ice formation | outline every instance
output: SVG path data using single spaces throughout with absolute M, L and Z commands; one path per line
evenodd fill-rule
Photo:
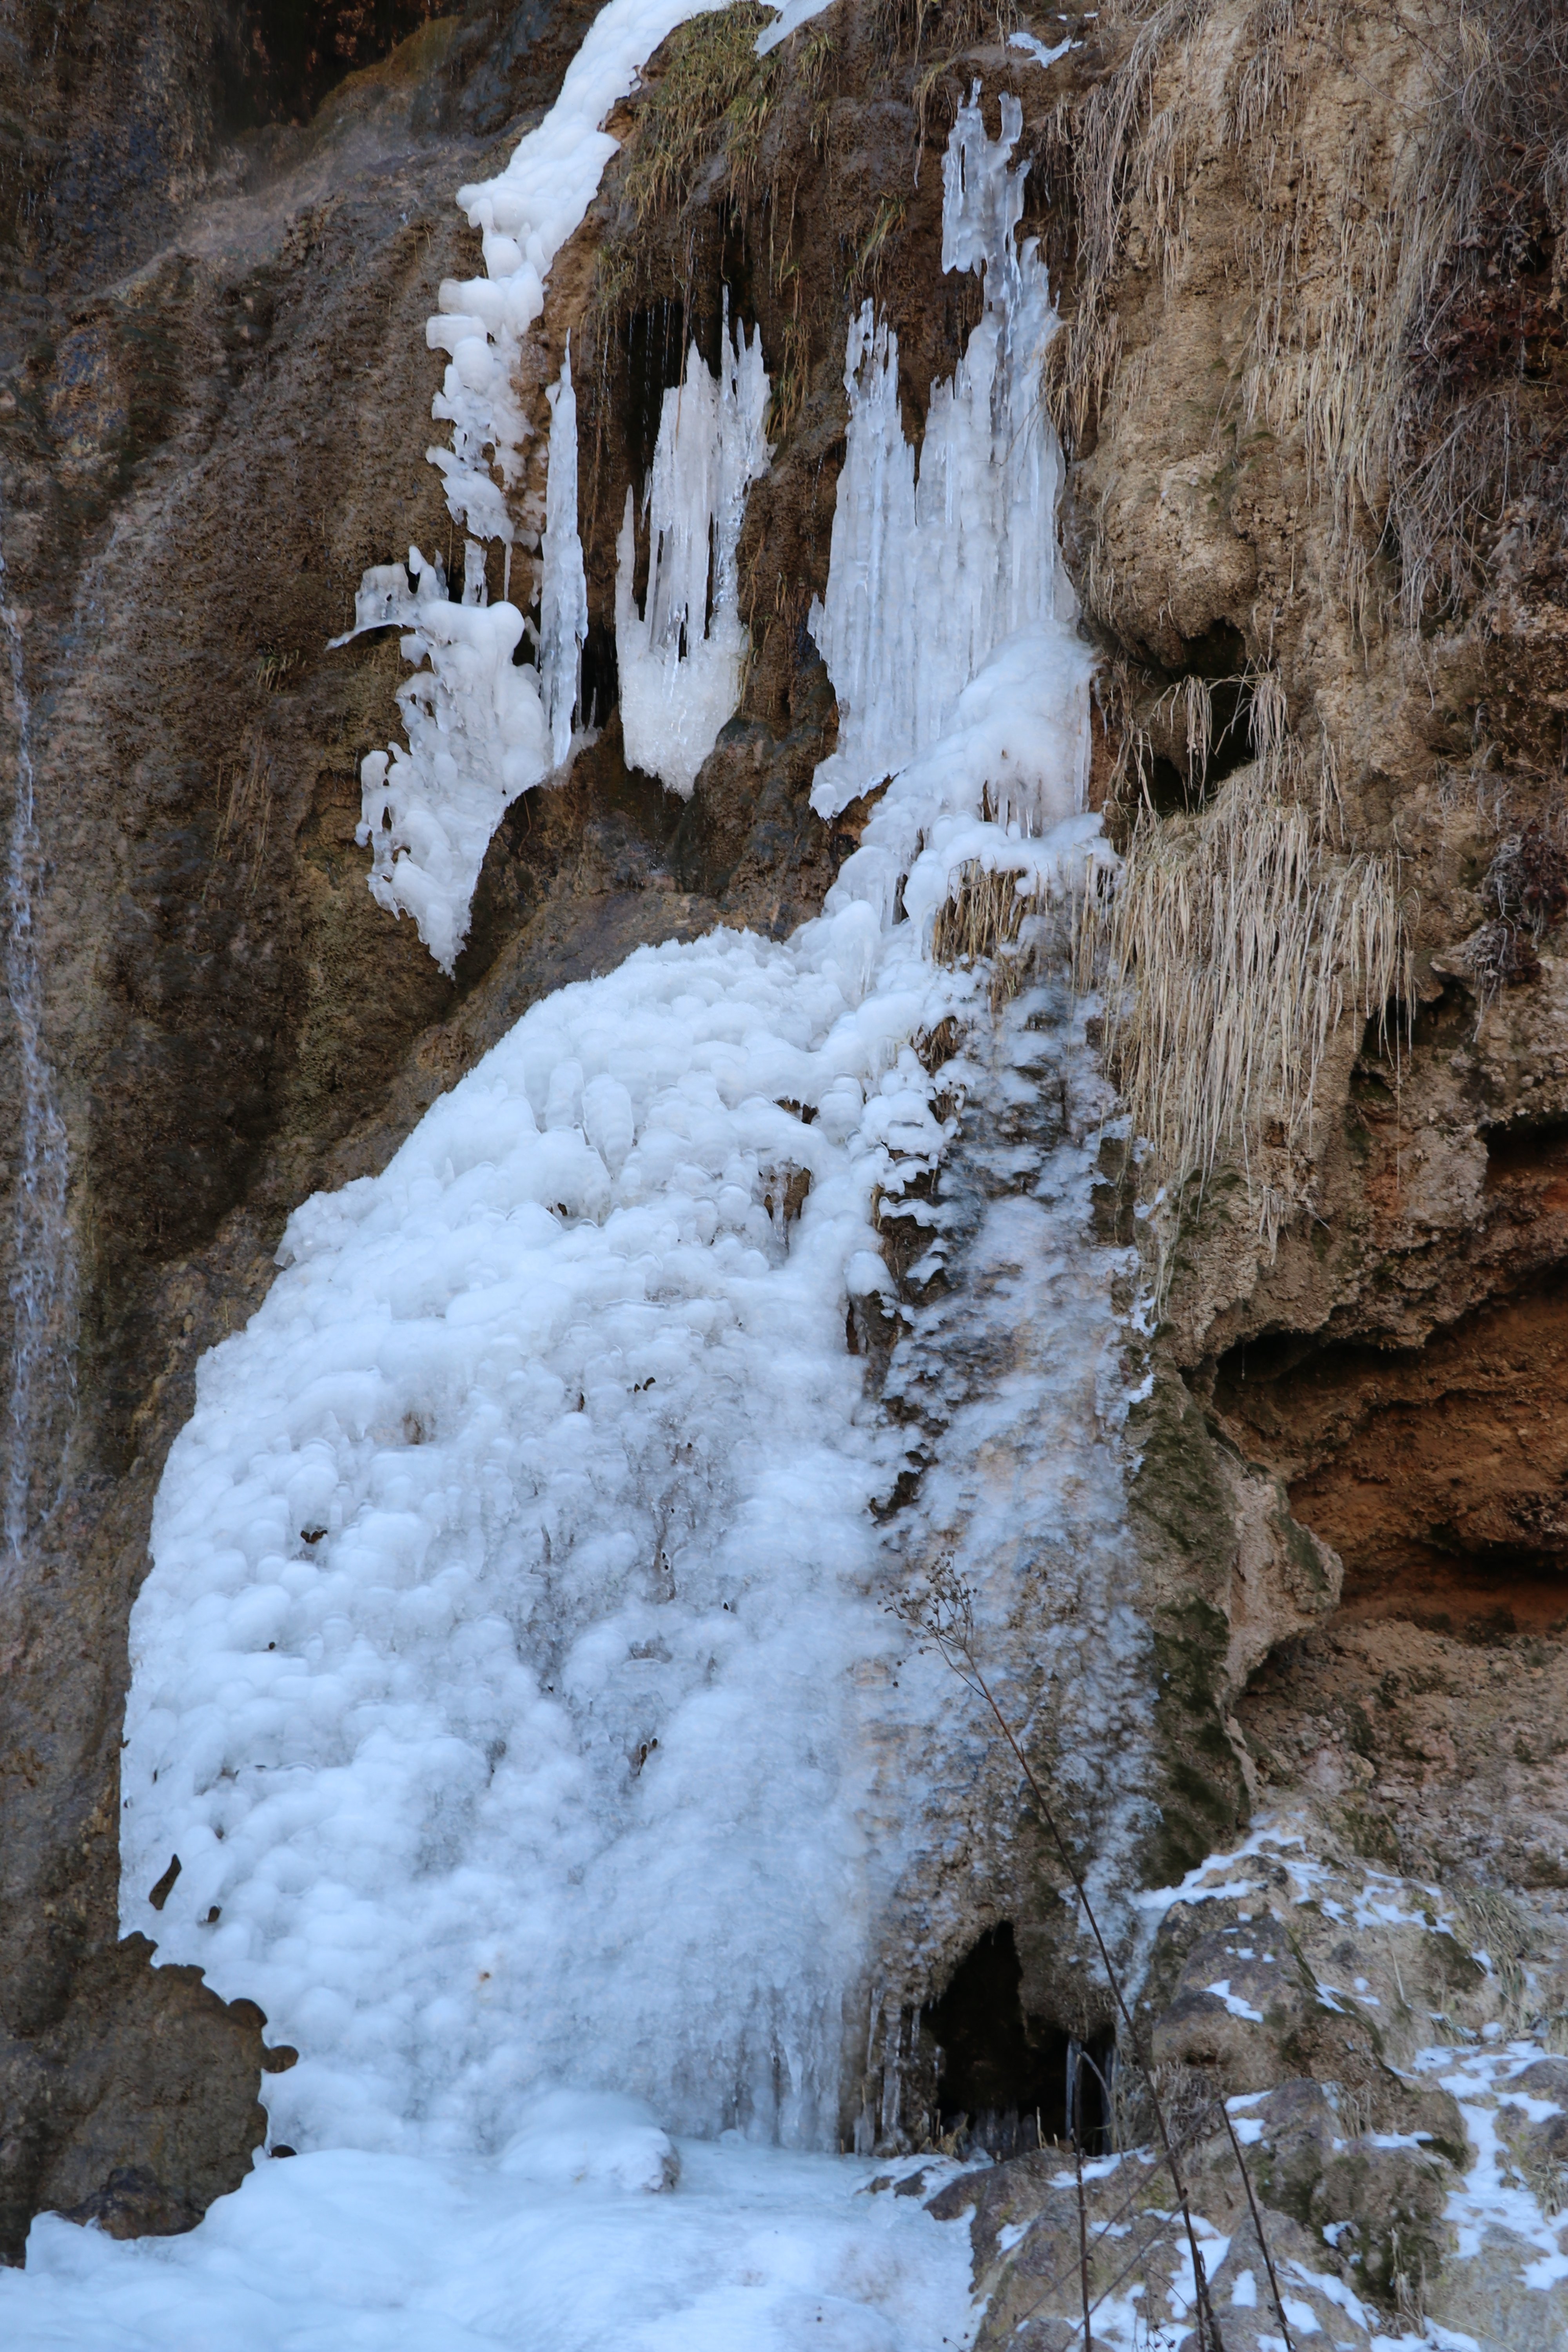
M 125 1783 L 126 1917 L 232 1993 L 246 1988 L 304 2056 L 271 2090 L 277 2129 L 294 2145 L 488 2145 L 528 2085 L 554 2074 L 642 2092 L 673 2126 L 832 2144 L 844 2008 L 897 1848 L 868 1853 L 861 1833 L 870 1714 L 861 1679 L 887 1648 L 869 1503 L 897 1475 L 898 1439 L 868 1405 L 844 1338 L 847 1298 L 885 1282 L 870 1209 L 943 1150 L 927 1075 L 908 1041 L 976 984 L 930 961 L 924 920 L 894 920 L 885 880 L 900 819 L 885 803 L 820 918 L 781 946 L 736 932 L 639 952 L 616 972 L 546 1000 L 430 1113 L 383 1174 L 307 1203 L 289 1223 L 279 1279 L 250 1326 L 205 1360 L 196 1412 L 170 1455 L 137 1615 Z M 1037 716 L 1070 740 L 1086 673 L 1083 649 L 1066 629 L 1005 650 L 961 706 L 961 725 L 909 787 L 933 835 L 910 866 L 906 906 L 936 905 L 954 851 L 1078 866 L 1096 821 L 1072 817 L 1034 840 L 977 817 L 1009 677 L 1030 672 Z M 175 1851 L 183 1871 L 160 1916 L 144 1900 Z M 969 824 L 941 821 L 967 791 Z
M 675 27 L 726 0 L 611 0 L 601 10 L 567 69 L 559 96 L 541 123 L 523 138 L 499 176 L 459 189 L 458 202 L 483 239 L 484 277 L 466 281 L 444 280 L 426 333 L 430 347 L 450 354 L 443 388 L 433 404 L 433 415 L 451 425 L 451 447 L 428 453 L 444 476 L 452 518 L 478 538 L 512 542 L 513 528 L 503 493 L 518 478 L 527 425 L 513 391 L 524 336 L 542 314 L 547 277 L 558 252 L 581 225 L 618 142 L 601 128 L 615 105 L 633 89 L 642 65 Z
M 951 381 L 933 385 L 920 461 L 904 434 L 898 396 L 898 337 L 868 302 L 849 328 L 844 373 L 849 413 L 845 462 L 839 475 L 826 598 L 814 603 L 808 624 L 826 661 L 839 703 L 838 748 L 817 770 L 812 805 L 827 816 L 936 741 L 950 724 L 959 694 L 999 644 L 1025 629 L 1071 617 L 1077 608 L 1057 551 L 1055 519 L 1062 461 L 1042 398 L 1041 361 L 1055 323 L 1044 264 L 1032 239 L 1017 247 L 1026 167 L 1008 165 L 1023 125 L 1017 99 L 1003 94 L 1000 142 L 985 137 L 977 83 L 958 115 L 944 162 L 942 268 L 983 271 L 986 309 Z
M 767 0 L 767 5 L 778 6 L 779 12 L 774 22 L 760 32 L 755 44 L 755 53 L 760 56 L 766 55 L 803 25 L 823 12 L 832 0 Z
M 1040 67 L 1047 68 L 1064 56 L 1083 44 L 1067 37 L 1048 48 L 1035 34 L 1020 29 L 1010 33 L 1008 46 L 1027 55 Z
M 465 584 L 460 604 L 450 599 L 443 568 L 412 548 L 408 562 L 367 569 L 357 594 L 354 628 L 337 643 L 389 625 L 402 627 L 404 657 L 418 666 L 397 693 L 408 741 L 367 754 L 362 763 L 361 845 L 373 847 L 372 894 L 389 912 L 410 912 L 438 965 L 450 973 L 467 936 L 470 902 L 489 840 L 513 798 L 563 768 L 570 756 L 587 621 L 586 585 L 577 514 L 576 408 L 567 352 L 558 383 L 548 390 L 552 416 L 546 521 L 541 557 L 540 621 L 536 630 L 511 602 L 487 603 L 483 548 L 471 538 L 465 544 Z M 526 631 L 536 640 L 537 668 L 515 657 Z
M 629 488 L 618 549 L 616 644 L 626 763 L 659 777 L 669 790 L 689 798 L 698 772 L 738 701 L 747 632 L 740 618 L 737 555 L 749 487 L 766 471 L 771 453 L 763 431 L 769 391 L 758 329 L 748 341 L 743 324 L 732 339 L 725 308 L 717 379 L 709 373 L 694 341 L 689 350 L 683 383 L 665 391 L 653 464 L 645 496 L 648 534 L 647 588 L 641 611 L 635 597 L 636 539 L 634 498 Z
M 940 1669 L 927 1661 L 889 1678 L 889 1555 L 869 1508 L 898 1479 L 907 1438 L 869 1397 L 845 1337 L 850 1302 L 889 1283 L 873 1217 L 948 1150 L 953 1129 L 914 1043 L 951 1013 L 984 1024 L 985 975 L 933 961 L 931 926 L 960 870 L 978 862 L 1048 891 L 1107 853 L 1079 806 L 1089 656 L 1050 605 L 1047 547 L 1018 553 L 1042 609 L 953 690 L 946 730 L 893 779 L 817 918 L 782 944 L 728 930 L 653 950 L 539 1003 L 423 1120 L 384 1172 L 305 1203 L 289 1224 L 277 1284 L 249 1326 L 204 1360 L 195 1415 L 172 1449 L 153 1518 L 153 1566 L 137 1603 L 123 1787 L 124 1918 L 226 1992 L 257 1998 L 301 2061 L 268 2084 L 273 2129 L 289 2143 L 457 2157 L 505 2145 L 526 2099 L 552 2083 L 646 2097 L 667 2127 L 834 2147 L 846 2027 L 893 1883 L 933 1826 L 925 1780 Z M 764 457 L 761 352 L 728 339 L 721 383 L 696 363 L 667 404 L 651 505 L 647 660 L 726 654 L 740 501 Z M 1006 1392 L 1029 1422 L 1055 1397 L 1060 1450 L 1103 1451 L 1079 1410 L 1097 1391 L 1115 1318 L 1075 1305 L 1047 1263 L 1077 1246 L 1093 1154 L 1080 1135 L 1041 1169 L 1025 1221 L 984 1242 L 987 1287 L 1042 1306 L 1061 1365 Z M 393 619 L 476 665 L 520 624 L 513 608 L 449 602 L 428 565 L 367 583 L 361 625 Z M 954 134 L 972 175 L 952 234 L 991 243 L 979 197 L 996 185 L 994 150 L 973 147 L 972 109 Z M 951 1496 L 972 1492 L 972 1464 L 1005 1427 L 952 1400 Z M 987 508 L 1010 455 L 965 458 Z M 146 1899 L 175 1853 L 183 1867 L 160 1913 Z M 1030 1260 L 1010 1292 L 1001 1257 L 1016 1241 Z M 430 688 L 411 716 L 441 733 Z M 684 611 L 687 651 L 660 626 Z M 892 576 L 892 610 L 920 583 Z
M 362 816 L 357 837 L 374 853 L 370 887 L 375 900 L 393 913 L 412 913 L 422 938 L 441 968 L 450 973 L 467 935 L 470 900 L 490 837 L 510 801 L 551 771 L 552 749 L 537 671 L 513 661 L 525 626 L 522 614 L 510 603 L 453 602 L 442 569 L 415 548 L 408 561 L 367 571 L 356 600 L 355 634 L 390 625 L 402 627 L 404 657 L 420 666 L 397 692 L 408 742 L 367 754 L 361 765 Z
M 522 791 L 563 770 L 571 750 L 581 646 L 586 633 L 586 591 L 577 520 L 575 403 L 568 359 L 552 392 L 546 526 L 538 561 L 538 673 L 513 659 L 529 623 L 510 600 L 486 606 L 482 591 L 484 542 L 503 542 L 509 592 L 515 532 L 505 495 L 518 481 L 528 425 L 514 388 L 524 337 L 542 312 L 546 280 L 557 252 L 581 224 L 617 142 L 600 127 L 655 48 L 679 25 L 725 0 L 608 0 L 571 63 L 555 103 L 496 178 L 460 189 L 458 200 L 483 236 L 484 277 L 442 283 L 426 341 L 449 357 L 432 414 L 451 425 L 451 446 L 426 453 L 444 476 L 448 510 L 468 533 L 463 604 L 450 605 L 441 568 L 412 555 L 416 593 L 402 565 L 374 566 L 363 574 L 353 632 L 395 624 L 409 629 L 405 654 L 427 667 L 399 693 L 409 742 L 369 754 L 362 764 L 362 845 L 374 846 L 371 893 L 391 913 L 410 912 L 437 961 L 450 973 L 467 936 L 470 903 L 487 846 L 509 803 Z
M 578 526 L 578 478 L 575 394 L 572 384 L 569 343 L 560 380 L 547 394 L 552 410 L 545 530 L 543 534 L 539 635 L 540 683 L 553 767 L 561 769 L 568 759 L 580 690 L 582 649 L 587 636 L 588 614 L 584 554 Z

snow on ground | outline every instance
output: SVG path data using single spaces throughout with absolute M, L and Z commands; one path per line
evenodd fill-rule
M 0 2338 L 8 2352 L 946 2352 L 973 2339 L 967 2225 L 931 2221 L 918 2199 L 868 2189 L 878 2168 L 852 2158 L 806 2158 L 736 2144 L 668 2143 L 646 2119 L 555 2098 L 497 2163 L 426 2160 L 337 2150 L 265 2163 L 190 2236 L 121 2243 L 50 2216 L 35 2222 L 25 2273 L 0 2272 Z M 662 2192 L 636 2185 L 651 2141 L 679 2158 L 679 2182 Z

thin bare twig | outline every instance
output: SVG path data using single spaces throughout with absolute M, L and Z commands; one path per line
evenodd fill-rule
M 1241 2148 L 1226 2101 L 1221 2097 L 1220 2109 L 1244 2188 L 1254 2227 L 1262 2254 L 1287 2352 L 1296 2352 L 1284 2310 L 1281 2294 L 1271 2252 Z
M 1075 2076 L 1068 2085 L 1069 2121 L 1071 2125 L 1075 2162 L 1079 2249 L 1079 2261 L 1083 2316 L 1084 2352 L 1092 2352 L 1091 2333 L 1091 2311 L 1087 2215 L 1084 2189 L 1081 2137 L 1074 2110 L 1076 2099 L 1076 2068 Z

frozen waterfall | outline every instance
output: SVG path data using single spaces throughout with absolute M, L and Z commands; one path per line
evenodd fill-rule
M 467 533 L 463 602 L 451 603 L 443 569 L 413 549 L 407 568 L 393 562 L 365 571 L 349 637 L 388 625 L 405 629 L 402 648 L 417 671 L 397 695 L 408 740 L 363 760 L 360 845 L 373 848 L 370 890 L 390 913 L 410 913 L 437 962 L 450 974 L 468 935 L 470 905 L 488 845 L 507 808 L 522 791 L 564 772 L 571 752 L 587 609 L 576 506 L 576 411 L 568 355 L 548 396 L 551 414 L 545 527 L 541 542 L 523 535 L 537 577 L 522 606 L 510 601 L 516 534 L 506 496 L 521 480 L 523 446 L 532 431 L 515 390 L 523 339 L 541 316 L 549 272 L 560 249 L 581 225 L 617 143 L 601 125 L 634 86 L 640 67 L 673 28 L 724 0 L 608 0 L 571 62 L 555 102 L 494 179 L 460 189 L 458 201 L 483 238 L 484 277 L 442 283 L 426 341 L 449 358 L 431 414 L 451 426 L 451 445 L 426 453 L 444 477 L 448 511 Z M 490 605 L 484 591 L 487 541 L 503 546 L 505 598 Z M 538 668 L 517 658 L 525 636 L 537 647 Z
M 931 926 L 960 868 L 978 860 L 1047 891 L 1094 856 L 1098 822 L 1078 812 L 1089 659 L 1055 603 L 1049 429 L 1025 483 L 988 418 L 1021 415 L 1045 318 L 1032 256 L 1012 267 L 1017 182 L 967 109 L 953 133 L 947 243 L 987 263 L 987 317 L 938 434 L 953 500 L 984 494 L 961 545 L 968 616 L 942 640 L 944 730 L 899 772 L 818 918 L 781 945 L 734 932 L 637 952 L 620 970 L 542 1002 L 422 1122 L 383 1174 L 310 1202 L 289 1222 L 274 1289 L 248 1327 L 205 1360 L 195 1415 L 172 1451 L 154 1517 L 154 1565 L 137 1606 L 125 1774 L 126 1917 L 228 1993 L 248 1992 L 302 2056 L 268 2091 L 275 2127 L 294 2145 L 461 2149 L 499 2146 L 522 2095 L 543 2082 L 638 2093 L 674 2127 L 835 2146 L 847 2010 L 922 1817 L 923 1765 L 889 1688 L 888 1555 L 870 1509 L 897 1482 L 905 1446 L 845 1345 L 849 1302 L 889 1285 L 875 1221 L 952 1142 L 914 1041 L 984 1005 L 983 980 L 931 960 Z M 649 502 L 654 541 L 647 613 L 621 615 L 686 717 L 679 755 L 689 770 L 721 694 L 700 667 L 734 658 L 734 542 L 745 486 L 764 461 L 761 346 L 740 336 L 717 383 L 696 360 L 667 400 Z M 437 688 L 408 696 L 415 757 L 440 758 L 444 656 L 486 679 L 498 747 L 513 723 L 515 607 L 451 603 L 430 565 L 367 581 L 361 625 L 386 611 L 431 649 Z M 873 673 L 886 680 L 911 601 L 889 574 Z M 908 1832 L 866 1832 L 892 1742 Z M 161 1916 L 144 1899 L 175 1851 L 183 1868 Z M 827 609 L 847 611 L 837 536 Z M 1020 615 L 1033 625 L 989 648 L 983 630 Z
M 1040 362 L 1055 324 L 1044 265 L 1032 240 L 1017 247 L 1026 167 L 1009 164 L 1022 128 L 1022 108 L 1010 93 L 1001 97 L 1002 139 L 992 143 L 984 131 L 977 84 L 957 117 L 944 162 L 942 269 L 983 272 L 986 307 L 952 379 L 932 387 L 919 467 L 899 411 L 897 337 L 868 300 L 848 331 L 844 378 L 849 411 L 846 457 L 838 480 L 826 593 L 808 618 L 839 700 L 839 745 L 817 771 L 812 804 L 828 816 L 937 741 L 951 724 L 959 692 L 1007 637 L 1072 618 L 1078 607 L 1057 553 L 1056 510 L 1061 478 L 1060 452 L 1044 405 Z

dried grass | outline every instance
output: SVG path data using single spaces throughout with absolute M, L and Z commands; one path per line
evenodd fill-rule
M 237 863 L 246 874 L 245 903 L 253 901 L 267 853 L 274 799 L 273 761 L 259 735 L 247 729 L 236 760 L 220 763 L 216 787 L 223 809 L 215 834 L 207 877 L 204 886 L 203 905 L 207 904 L 221 866 Z
M 1190 1179 L 1205 1186 L 1227 1154 L 1238 1158 L 1258 1229 L 1272 1250 L 1284 1217 L 1305 1198 L 1320 1084 L 1330 1045 L 1344 1017 L 1384 1018 L 1391 997 L 1408 994 L 1407 946 L 1394 894 L 1381 859 L 1331 856 L 1307 810 L 1298 803 L 1256 799 L 1256 768 L 1227 780 L 1210 808 L 1194 816 L 1139 820 L 1106 921 L 1110 950 L 1108 1054 L 1138 1133 L 1152 1145 L 1153 1174 L 1178 1202 Z
M 625 187 L 639 226 L 683 204 L 702 164 L 723 149 L 732 185 L 743 189 L 752 169 L 773 101 L 778 51 L 760 59 L 755 53 L 756 34 L 774 17 L 752 0 L 740 0 L 739 5 L 696 18 L 669 37 L 664 70 L 639 109 L 637 142 Z
M 1108 428 L 1139 394 L 1144 354 L 1124 355 L 1115 285 L 1131 236 L 1143 244 L 1169 297 L 1187 262 L 1189 168 L 1211 133 L 1215 83 L 1246 197 L 1236 224 L 1236 268 L 1250 297 L 1245 353 L 1225 404 L 1226 421 L 1300 438 L 1312 493 L 1329 510 L 1329 572 L 1363 643 L 1394 616 L 1411 630 L 1467 605 L 1505 514 L 1526 534 L 1559 526 L 1568 454 L 1527 381 L 1530 339 L 1557 329 L 1508 287 L 1545 219 L 1568 228 L 1568 16 L 1553 0 L 1453 0 L 1415 20 L 1392 0 L 1358 16 L 1341 0 L 1258 0 L 1232 56 L 1209 0 L 1163 0 L 1156 6 L 1126 5 L 1105 30 L 1123 53 L 1083 102 L 1071 142 L 1080 245 L 1076 310 L 1049 353 L 1049 389 L 1059 428 L 1075 444 Z M 1329 155 L 1301 136 L 1310 94 L 1325 75 L 1341 74 L 1356 98 L 1346 26 L 1382 19 L 1403 46 L 1403 87 L 1365 86 L 1348 137 Z M 1085 562 L 1085 603 L 1112 622 L 1116 584 L 1093 544 Z M 1398 585 L 1391 605 L 1377 559 L 1391 544 L 1399 551 Z M 1457 362 L 1482 354 L 1479 383 Z
M 932 959 L 955 968 L 990 962 L 989 1003 L 994 1015 L 1025 987 L 1054 973 L 1065 978 L 1079 995 L 1093 986 L 1095 968 L 1111 884 L 1107 868 L 1088 858 L 1082 874 L 1068 888 L 1022 887 L 1026 870 L 967 861 L 952 877 L 949 896 L 934 919 L 931 944 Z

